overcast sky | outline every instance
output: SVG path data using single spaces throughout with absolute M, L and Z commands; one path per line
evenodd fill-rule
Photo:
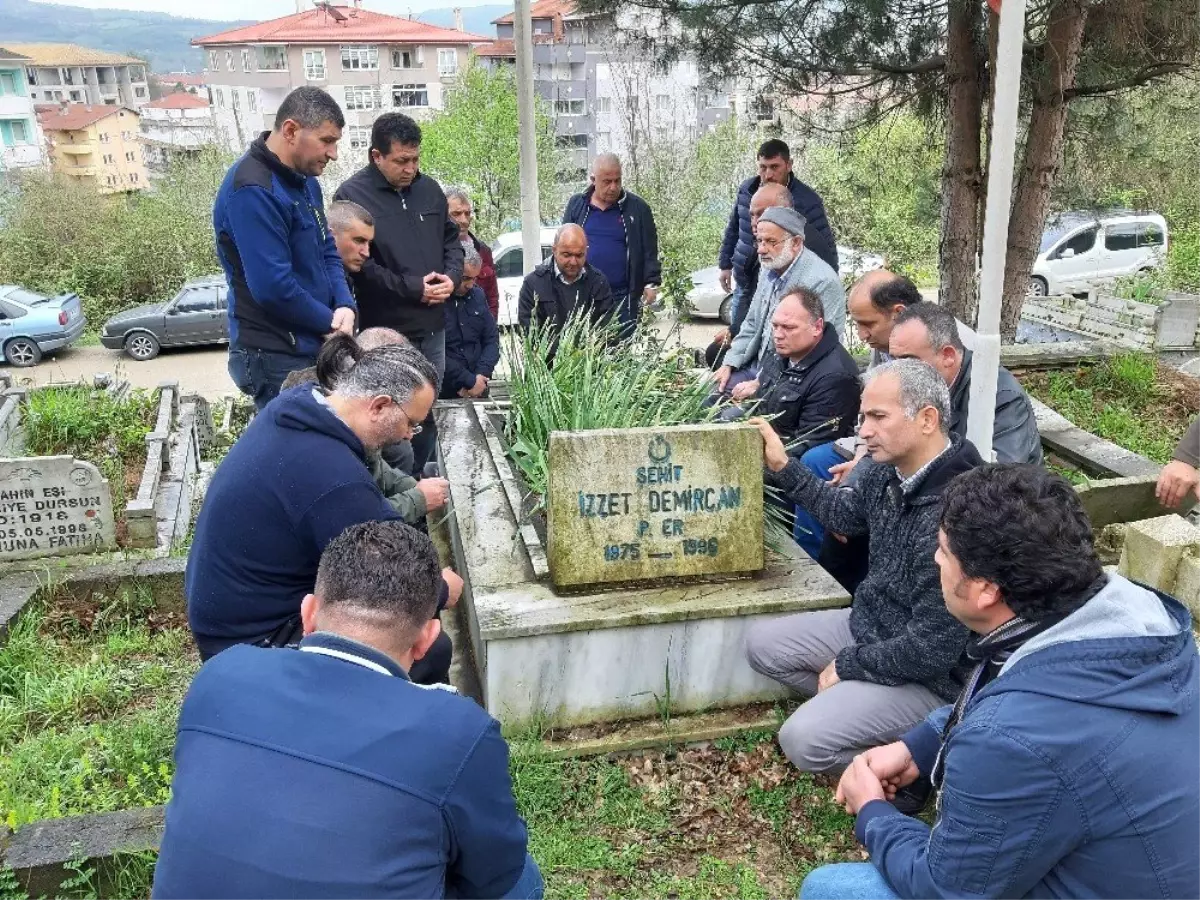
M 71 0 L 70 5 L 98 8 L 123 9 L 161 12 L 192 18 L 227 20 L 241 19 L 250 20 L 264 20 L 296 12 L 296 0 Z M 363 7 L 395 15 L 416 14 L 428 9 L 456 6 L 470 7 L 498 0 L 365 0 Z M 312 7 L 311 0 L 303 0 L 306 9 Z

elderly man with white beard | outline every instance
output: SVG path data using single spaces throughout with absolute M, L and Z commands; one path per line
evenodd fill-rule
M 805 288 L 820 297 L 826 324 L 837 332 L 839 339 L 844 335 L 846 320 L 846 296 L 838 274 L 819 257 L 805 246 L 804 237 L 806 221 L 797 210 L 784 207 L 774 207 L 766 210 L 758 221 L 755 232 L 761 271 L 756 291 L 743 324 L 725 356 L 724 365 L 715 372 L 716 388 L 738 400 L 753 396 L 758 388 L 757 375 L 763 356 L 771 351 L 770 330 L 772 317 L 782 297 Z

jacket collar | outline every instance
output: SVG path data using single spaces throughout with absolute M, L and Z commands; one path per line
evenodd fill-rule
M 266 142 L 271 132 L 265 131 L 251 144 L 248 152 L 250 156 L 266 165 L 271 171 L 292 187 L 303 188 L 307 182 L 307 177 L 281 162 L 277 155 L 268 148 Z
M 623 213 L 628 194 L 626 190 L 623 188 L 614 205 Z M 591 200 L 594 194 L 595 188 L 594 184 L 589 186 L 584 193 L 585 205 L 591 208 Z M 600 209 L 597 206 L 592 208 Z
M 419 183 L 423 176 L 419 171 L 411 184 L 406 188 L 395 188 L 386 178 L 373 160 L 369 160 L 364 170 L 373 188 L 399 194 L 408 194 Z
M 944 488 L 955 476 L 984 463 L 973 445 L 961 436 L 950 434 L 950 446 L 926 468 L 919 481 L 911 486 L 906 492 L 901 491 L 898 472 L 895 476 L 894 483 L 897 491 L 901 492 L 903 501 L 909 505 L 921 505 L 940 502 Z
M 345 662 L 405 680 L 409 680 L 407 673 L 400 664 L 383 652 L 366 644 L 346 638 L 331 632 L 316 632 L 303 638 L 299 646 L 300 651 L 314 653 L 339 659 Z
M 950 387 L 951 407 L 958 407 L 961 396 L 969 390 L 973 355 L 971 350 L 964 350 L 962 363 L 959 371 Z

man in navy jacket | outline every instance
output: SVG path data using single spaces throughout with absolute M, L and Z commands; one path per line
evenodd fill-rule
M 974 633 L 967 654 L 976 664 L 954 706 L 941 708 L 895 743 L 867 751 L 852 762 L 839 783 L 838 798 L 857 816 L 856 833 L 871 855 L 871 863 L 821 867 L 809 875 L 800 897 L 1200 897 L 1200 666 L 1189 613 L 1179 602 L 1104 571 L 1094 551 L 1092 528 L 1078 495 L 1063 478 L 1031 464 L 995 464 L 960 475 L 946 490 L 937 555 L 946 608 Z M 887 799 L 925 778 L 940 792 L 935 826 L 901 814 Z
M 440 395 L 440 399 L 477 398 L 485 396 L 495 367 L 499 359 L 499 334 L 495 319 L 491 314 L 484 291 L 475 283 L 483 267 L 483 261 L 476 249 L 464 238 L 464 267 L 462 281 L 445 305 L 446 333 L 446 368 Z
M 292 91 L 279 106 L 273 131 L 260 136 L 227 173 L 216 197 L 213 214 L 218 256 L 230 287 L 229 318 L 230 328 L 229 375 L 241 391 L 251 397 L 259 411 L 277 395 L 289 372 L 312 366 L 325 336 L 335 332 L 354 333 L 355 304 L 348 288 L 341 259 L 325 219 L 322 194 L 317 179 L 329 161 L 335 160 L 345 117 L 330 95 L 312 86 Z
M 322 555 L 314 592 L 303 598 L 304 639 L 296 651 L 237 646 L 204 665 L 191 686 L 182 706 L 175 752 L 176 769 L 152 896 L 157 898 L 332 897 L 379 898 L 534 898 L 542 894 L 541 876 L 527 852 L 527 831 L 515 805 L 508 769 L 508 752 L 497 722 L 471 700 L 446 687 L 426 688 L 410 682 L 407 670 L 432 646 L 441 625 L 434 616 L 440 579 L 436 553 L 430 539 L 400 522 L 369 522 L 350 527 L 330 543 Z

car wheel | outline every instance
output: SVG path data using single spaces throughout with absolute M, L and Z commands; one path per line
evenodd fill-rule
M 152 335 L 146 332 L 136 332 L 127 337 L 125 344 L 125 351 L 134 359 L 140 361 L 149 361 L 158 355 L 161 348 L 159 341 Z
M 36 365 L 42 358 L 42 352 L 37 343 L 27 338 L 20 337 L 10 340 L 4 347 L 4 354 L 7 361 L 12 365 L 18 367 L 28 367 Z
M 1044 297 L 1048 295 L 1048 285 L 1046 280 L 1040 276 L 1031 276 L 1028 292 L 1031 296 Z
M 723 300 L 720 305 L 718 313 L 720 321 L 727 325 L 732 325 L 732 309 L 733 295 L 731 294 Z

